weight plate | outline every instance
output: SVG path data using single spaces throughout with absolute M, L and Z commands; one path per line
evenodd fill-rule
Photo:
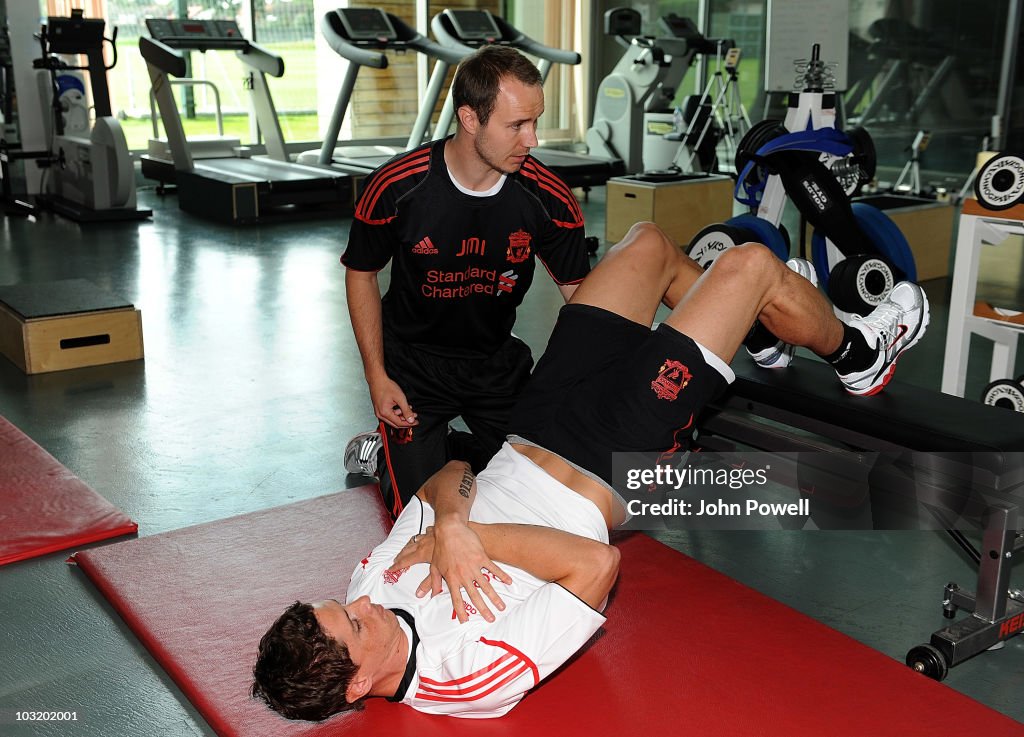
M 769 119 L 760 121 L 752 126 L 742 138 L 737 146 L 734 158 L 734 166 L 737 173 L 737 180 L 734 193 L 737 201 L 755 208 L 759 202 L 770 173 L 763 164 L 755 160 L 755 156 L 762 147 L 773 139 L 787 135 L 788 131 L 781 122 Z
M 787 130 L 781 122 L 769 119 L 760 121 L 752 126 L 742 138 L 737 146 L 734 163 L 737 172 L 742 171 L 745 166 L 763 145 L 777 137 L 787 134 Z
M 991 159 L 980 168 L 974 184 L 974 190 L 978 200 L 987 208 L 993 210 L 1002 210 L 1007 209 L 1021 202 L 1024 195 L 1024 161 L 1019 156 L 1001 153 Z
M 986 386 L 983 392 L 982 399 L 983 403 L 987 405 L 1012 410 L 1018 412 L 1024 412 L 1024 388 L 1016 381 L 1004 379 L 995 381 Z
M 893 276 L 896 282 L 903 280 L 916 281 L 916 266 L 908 243 L 900 230 L 884 212 L 864 203 L 853 203 L 852 210 L 859 226 L 871 242 L 867 246 L 873 247 L 875 253 L 866 255 L 876 255 L 886 261 L 895 269 Z M 822 287 L 831 295 L 830 278 L 835 267 L 846 258 L 858 254 L 845 254 L 820 232 L 816 230 L 812 235 L 811 246 L 811 258 Z
M 851 155 L 860 170 L 860 183 L 870 182 L 875 176 L 877 164 L 877 155 L 873 140 L 868 132 L 860 126 L 855 126 L 846 132 L 850 140 L 853 150 Z
M 767 221 L 750 214 L 742 214 L 726 220 L 726 225 L 741 228 L 754 234 L 751 240 L 764 244 L 778 257 L 785 262 L 789 257 L 789 244 L 787 239 L 780 230 Z
M 692 240 L 687 250 L 688 255 L 696 261 L 702 268 L 707 269 L 721 253 L 731 247 L 753 240 L 753 234 L 747 230 L 720 223 L 708 226 L 699 232 Z
M 892 266 L 879 256 L 862 254 L 842 260 L 831 271 L 829 279 L 828 293 L 836 307 L 845 312 L 861 315 L 867 315 L 886 299 L 894 286 L 895 282 Z

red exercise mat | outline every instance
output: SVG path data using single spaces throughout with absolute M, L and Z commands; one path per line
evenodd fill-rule
M 0 417 L 0 565 L 62 550 L 109 538 L 137 532 L 137 524 L 84 483 L 42 448 L 5 419 Z
M 639 533 L 621 540 L 622 570 L 604 628 L 580 655 L 524 699 L 508 716 L 495 720 L 462 720 L 421 714 L 407 707 L 373 699 L 364 712 L 336 717 L 321 724 L 287 722 L 246 696 L 257 642 L 272 619 L 293 601 L 343 595 L 351 568 L 385 534 L 386 519 L 374 488 L 363 487 L 303 502 L 77 554 L 77 561 L 219 734 L 243 737 L 287 737 L 317 735 L 509 736 L 712 735 L 716 737 L 857 735 L 874 737 L 940 734 L 956 724 L 970 725 L 971 733 L 1007 737 L 1024 734 L 1022 725 L 793 610 Z

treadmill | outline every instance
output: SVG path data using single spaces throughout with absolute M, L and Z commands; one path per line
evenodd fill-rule
M 487 44 L 507 45 L 540 59 L 538 67 L 544 81 L 554 63 L 574 65 L 581 63 L 580 53 L 547 47 L 530 38 L 503 20 L 486 10 L 470 9 L 446 9 L 433 18 L 431 28 L 435 36 L 442 45 L 457 49 L 465 46 L 475 49 Z M 558 174 L 571 187 L 581 187 L 585 189 L 605 184 L 609 178 L 626 174 L 624 163 L 620 160 L 546 147 L 532 149 L 530 154 Z M 434 134 L 435 139 L 447 134 L 451 121 L 450 115 L 446 121 L 442 117 Z
M 177 183 L 179 208 L 184 211 L 230 224 L 251 223 L 284 216 L 308 216 L 319 211 L 326 214 L 349 215 L 353 209 L 353 177 L 356 173 L 295 164 L 286 160 L 280 126 L 266 80 L 266 73 L 279 78 L 284 74 L 284 59 L 244 39 L 236 21 L 230 20 L 146 19 L 151 38 L 139 37 L 140 52 L 146 62 L 172 158 L 170 162 L 147 156 L 142 157 L 143 174 L 160 181 Z M 258 124 L 267 141 L 268 157 L 227 156 L 194 160 L 171 88 L 170 77 L 185 78 L 186 66 L 182 50 L 233 50 L 249 71 L 249 87 Z
M 330 47 L 349 62 L 345 77 L 340 88 L 333 113 L 320 150 L 303 152 L 296 158 L 300 163 L 333 166 L 339 165 L 372 171 L 394 156 L 422 144 L 449 69 L 475 50 L 467 47 L 445 47 L 427 38 L 392 14 L 376 8 L 340 8 L 326 13 L 321 20 L 321 30 Z M 338 146 L 338 139 L 361 66 L 386 69 L 389 62 L 384 50 L 404 52 L 410 49 L 436 59 L 419 113 L 404 148 L 377 146 Z M 445 103 L 445 112 L 452 109 L 450 94 Z

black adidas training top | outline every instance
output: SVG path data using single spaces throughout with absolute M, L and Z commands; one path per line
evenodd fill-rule
M 511 334 L 517 308 L 533 280 L 536 255 L 558 285 L 577 284 L 589 271 L 589 260 L 584 242 L 583 215 L 571 190 L 543 164 L 528 156 L 519 172 L 508 176 L 497 194 L 480 198 L 460 192 L 450 179 L 443 157 L 445 140 L 439 140 L 395 157 L 370 175 L 358 202 L 348 244 L 341 260 L 346 267 L 359 271 L 378 271 L 393 259 L 390 287 L 383 298 L 383 320 L 387 330 L 400 339 L 441 355 L 460 356 L 491 356 Z

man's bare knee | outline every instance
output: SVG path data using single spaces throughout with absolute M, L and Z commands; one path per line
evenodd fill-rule
M 677 255 L 678 247 L 674 242 L 657 224 L 647 221 L 640 221 L 631 226 L 624 238 L 609 250 L 609 253 L 616 252 L 629 252 L 644 258 L 662 258 Z
M 772 251 L 762 244 L 751 242 L 726 249 L 715 260 L 711 268 L 717 278 L 728 278 L 747 282 L 754 281 L 764 284 L 768 284 L 784 276 L 785 266 L 782 262 Z

